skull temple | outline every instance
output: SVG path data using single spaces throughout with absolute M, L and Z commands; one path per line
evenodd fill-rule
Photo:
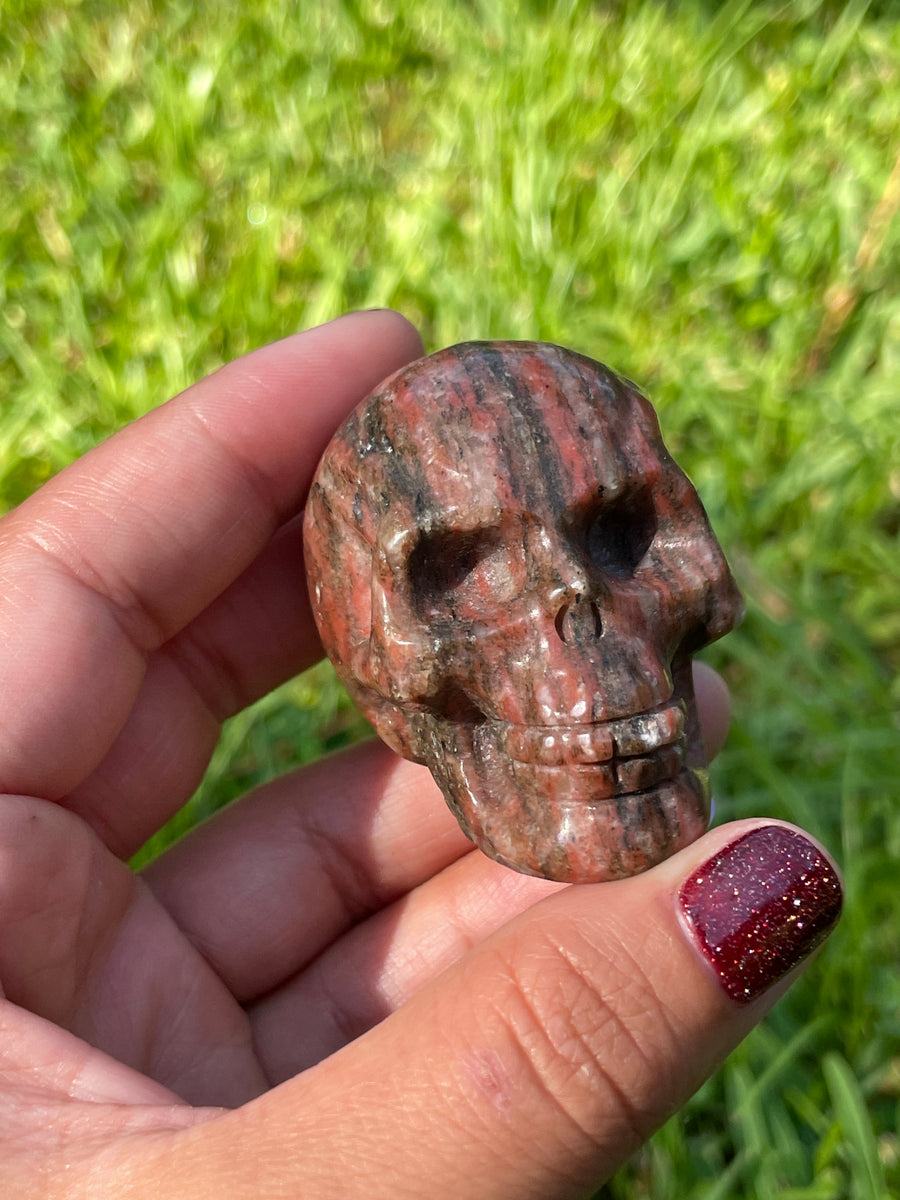
M 313 608 L 325 648 L 349 692 L 386 742 L 400 754 L 428 766 L 465 831 L 487 855 L 520 871 L 566 882 L 595 882 L 635 874 L 662 860 L 706 831 L 710 798 L 691 681 L 691 653 L 734 628 L 742 612 L 740 597 L 696 492 L 664 448 L 653 408 L 632 386 L 589 358 L 543 343 L 477 342 L 451 347 L 398 371 L 350 415 L 323 457 L 308 501 L 304 534 Z

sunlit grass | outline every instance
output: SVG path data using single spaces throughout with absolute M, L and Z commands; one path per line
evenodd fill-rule
M 110 430 L 242 351 L 355 306 L 394 305 L 418 322 L 431 348 L 469 337 L 529 337 L 558 341 L 605 360 L 651 391 L 672 449 L 696 481 L 749 599 L 746 626 L 709 656 L 729 675 L 737 700 L 736 730 L 715 774 L 721 816 L 772 813 L 811 828 L 841 859 L 850 897 L 843 925 L 814 969 L 710 1084 L 607 1189 L 615 1197 L 868 1197 L 899 1190 L 900 915 L 894 865 L 900 851 L 900 683 L 900 336 L 900 23 L 895 5 L 795 3 L 658 4 L 377 2 L 221 4 L 206 10 L 182 3 L 7 3 L 0 19 L 0 505 L 10 506 Z M 207 781 L 180 827 L 257 781 L 360 731 L 353 715 L 321 668 L 229 725 Z

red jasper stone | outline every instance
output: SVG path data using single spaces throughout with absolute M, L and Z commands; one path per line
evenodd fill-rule
M 399 370 L 352 413 L 326 449 L 309 496 L 304 531 L 311 598 L 322 641 L 343 683 L 385 741 L 401 755 L 428 765 L 465 832 L 490 856 L 520 871 L 566 882 L 594 882 L 640 873 L 698 837 L 708 825 L 709 794 L 692 686 L 691 653 L 732 629 L 743 613 L 738 591 L 695 490 L 665 449 L 652 406 L 636 389 L 600 363 L 550 344 L 475 341 L 452 347 Z

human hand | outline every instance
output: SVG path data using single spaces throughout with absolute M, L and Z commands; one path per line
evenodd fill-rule
M 800 833 L 767 822 L 723 826 L 646 875 L 612 884 L 568 888 L 508 872 L 471 849 L 424 768 L 400 761 L 373 741 L 266 785 L 206 823 L 135 878 L 124 861 L 190 796 L 206 767 L 221 721 L 321 655 L 306 599 L 298 517 L 316 460 L 343 414 L 387 374 L 421 352 L 417 334 L 393 313 L 355 314 L 246 356 L 134 424 L 69 468 L 0 523 L 0 894 L 0 1194 L 21 1197 L 436 1197 L 578 1197 L 611 1172 L 693 1091 L 778 997 L 837 918 L 841 893 L 832 864 Z M 727 696 L 717 676 L 698 667 L 696 684 L 706 737 L 715 751 L 728 725 Z

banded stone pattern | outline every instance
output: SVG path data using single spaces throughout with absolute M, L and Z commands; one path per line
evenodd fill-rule
M 304 531 L 310 591 L 321 638 L 343 682 L 385 741 L 404 756 L 428 765 L 465 830 L 488 855 L 521 871 L 572 882 L 614 879 L 646 869 L 701 835 L 708 821 L 709 794 L 691 683 L 691 654 L 731 629 L 743 613 L 740 597 L 696 492 L 665 449 L 653 408 L 634 386 L 594 360 L 553 345 L 523 342 L 470 342 L 441 351 L 395 373 L 350 415 L 323 455 L 308 501 Z

